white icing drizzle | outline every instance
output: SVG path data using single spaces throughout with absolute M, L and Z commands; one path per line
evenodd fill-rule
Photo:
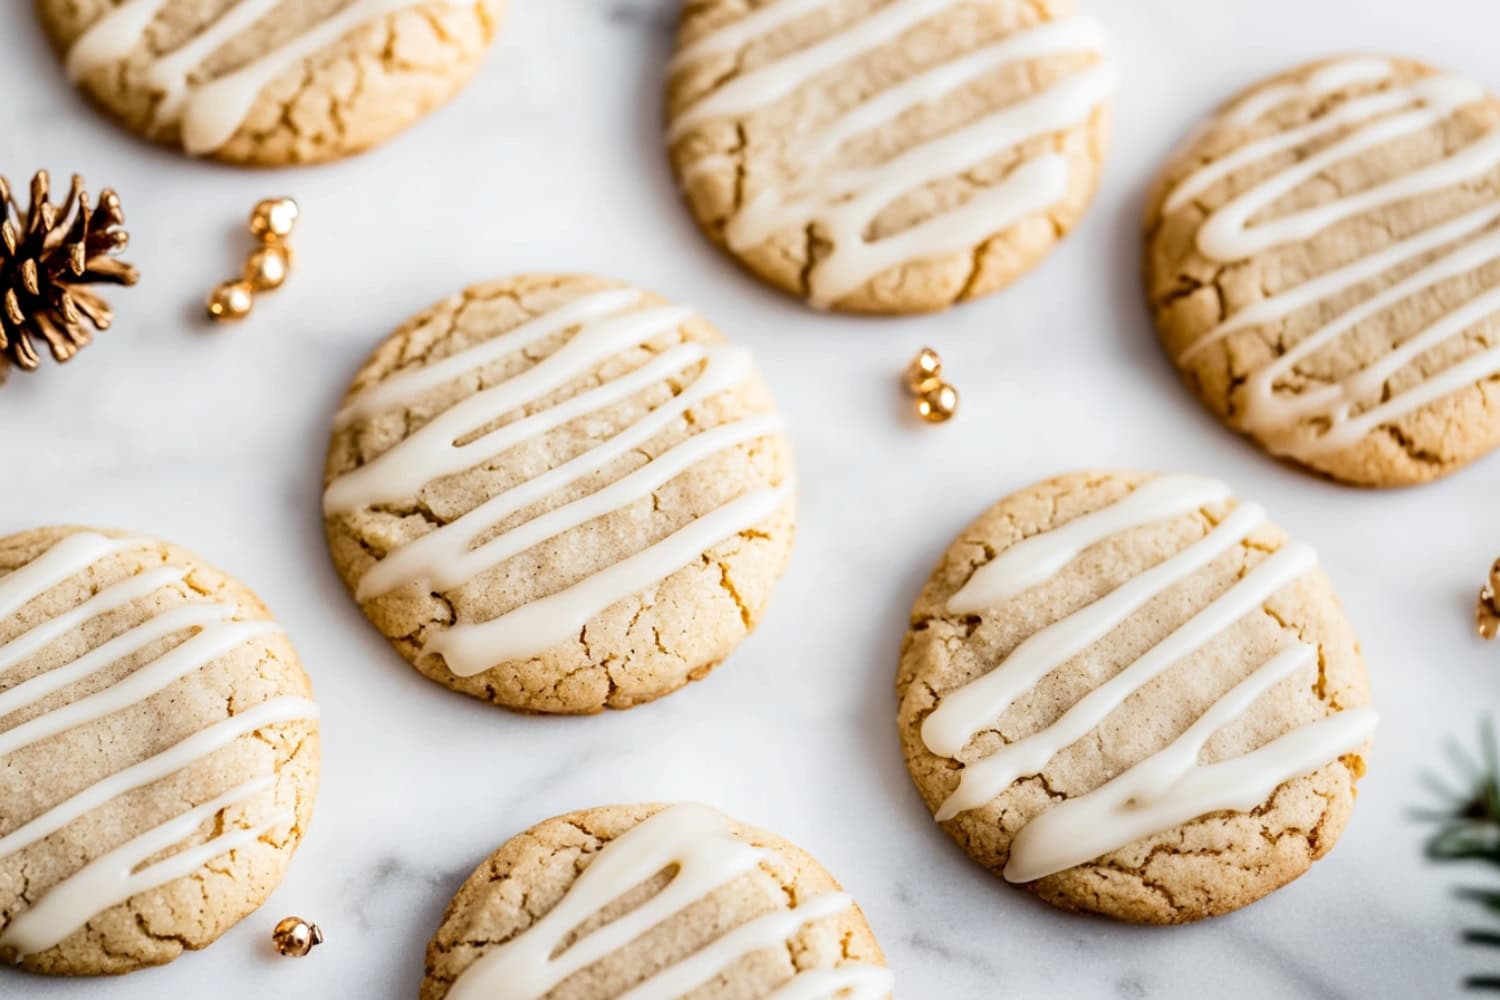
M 1248 754 L 1213 765 L 1197 765 L 1198 754 L 1211 736 L 1243 714 L 1261 693 L 1315 658 L 1316 647 L 1297 642 L 1251 674 L 1165 749 L 1089 793 L 1057 804 L 1021 829 L 1013 841 L 1005 878 L 1027 882 L 1090 860 L 1139 839 L 1217 810 L 1254 808 L 1278 786 L 1359 748 L 1373 731 L 1376 715 L 1367 709 L 1347 711 L 1307 724 Z M 1042 773 L 1054 756 L 1083 738 L 1143 687 L 1202 648 L 1317 565 L 1314 551 L 1291 542 L 1265 558 L 1216 599 L 1041 730 L 1006 744 L 964 767 L 958 787 L 936 811 L 939 822 L 987 804 L 1021 778 Z M 929 751 L 952 759 L 1050 672 L 1078 655 L 1151 600 L 1245 540 L 1265 519 L 1259 507 L 1242 503 L 1207 536 L 1025 640 L 992 671 L 942 697 L 920 732 Z M 1223 485 L 1193 476 L 1166 476 L 1148 481 L 1115 503 L 1016 544 L 980 570 L 950 599 L 949 611 L 967 613 L 997 608 L 1003 601 L 1054 576 L 1090 546 L 1124 532 L 1184 515 L 1229 497 Z
M 648 498 L 657 489 L 717 453 L 780 431 L 782 420 L 774 414 L 753 415 L 696 433 L 620 478 L 583 497 L 529 519 L 478 545 L 479 540 L 510 516 L 594 474 L 647 443 L 698 404 L 741 383 L 752 370 L 748 353 L 722 345 L 686 343 L 668 348 L 635 369 L 549 407 L 504 424 L 460 446 L 453 442 L 574 380 L 620 352 L 645 343 L 693 318 L 692 310 L 680 307 L 648 307 L 622 312 L 640 304 L 640 292 L 613 290 L 584 296 L 504 334 L 431 365 L 401 374 L 353 398 L 340 414 L 339 427 L 383 413 L 549 337 L 577 328 L 561 347 L 538 363 L 453 405 L 373 461 L 333 481 L 325 495 L 325 511 L 333 515 L 377 503 L 407 500 L 435 478 L 463 471 L 560 426 L 623 401 L 649 387 L 699 369 L 692 382 L 633 423 L 579 455 L 498 494 L 449 523 L 393 550 L 366 570 L 355 589 L 358 600 L 370 600 L 417 581 L 441 591 L 449 590 L 564 532 Z M 484 623 L 456 623 L 428 640 L 422 654 L 441 655 L 452 673 L 470 677 L 505 661 L 531 656 L 578 634 L 592 616 L 688 564 L 708 548 L 752 527 L 790 499 L 788 488 L 752 491 L 693 521 L 665 539 L 560 591 Z
M 176 567 L 164 567 L 137 575 L 108 588 L 74 608 L 39 625 L 0 646 L 0 674 L 4 673 L 87 620 L 122 607 L 163 587 L 184 579 L 187 571 Z
M 318 719 L 319 713 L 316 703 L 303 698 L 288 696 L 267 701 L 207 727 L 162 752 L 106 777 L 4 836 L 0 836 L 0 860 L 44 839 L 94 809 L 123 794 L 169 776 L 231 744 L 240 737 L 283 722 Z
M 1041 24 L 922 72 L 878 94 L 794 143 L 786 156 L 800 167 L 800 179 L 787 189 L 765 188 L 751 195 L 725 226 L 725 240 L 737 252 L 750 250 L 778 233 L 818 224 L 831 246 L 808 273 L 809 299 L 816 305 L 829 306 L 883 271 L 908 261 L 962 251 L 1063 200 L 1069 187 L 1069 163 L 1063 154 L 1045 154 L 1021 164 L 1000 184 L 981 190 L 960 207 L 873 243 L 864 235 L 882 210 L 905 195 L 943 178 L 958 175 L 1025 141 L 1082 124 L 1114 90 L 1114 69 L 1103 60 L 1031 96 L 949 133 L 921 143 L 878 166 L 834 171 L 822 166 L 844 143 L 928 102 L 937 101 L 1005 65 L 1056 55 L 1104 53 L 1102 31 L 1088 18 Z M 897 0 L 822 40 L 734 78 L 676 116 L 668 134 L 674 140 L 711 121 L 748 115 L 790 94 L 827 70 L 865 55 L 953 6 L 956 0 Z M 678 68 L 701 56 L 739 49 L 810 9 L 810 5 L 781 0 L 706 35 L 677 58 Z M 725 158 L 711 154 L 683 169 L 685 184 L 706 169 L 723 168 Z
M 1144 513 L 1154 519 L 1169 518 L 1229 499 L 1232 495 L 1227 485 L 1212 479 L 1185 475 L 1166 475 L 1150 480 L 1134 490 L 1120 502 L 1071 521 L 1060 528 L 1037 535 L 1017 543 L 974 572 L 966 584 L 947 601 L 947 609 L 954 613 L 969 613 L 998 607 L 1002 602 L 1046 580 L 1090 546 L 1137 523 Z
M 40 556 L 19 569 L 0 579 L 0 619 L 6 619 L 51 587 L 83 571 L 96 562 L 115 554 L 141 547 L 146 543 L 138 539 L 116 539 L 89 532 L 79 532 L 67 536 Z
M 665 809 L 610 842 L 590 862 L 555 907 L 510 941 L 488 950 L 459 976 L 449 993 L 450 1000 L 537 1000 L 571 976 L 639 938 L 644 933 L 755 868 L 771 854 L 734 838 L 723 816 L 703 805 L 679 805 Z M 794 909 L 774 910 L 727 932 L 684 960 L 660 970 L 625 993 L 619 1000 L 671 1000 L 712 979 L 739 959 L 758 950 L 779 946 L 805 924 L 835 916 L 854 905 L 843 892 L 813 896 Z M 856 1000 L 879 1000 L 891 992 L 891 976 L 886 968 L 849 963 L 831 969 L 802 970 L 771 996 L 787 1000 L 840 995 Z M 672 866 L 676 870 L 664 888 L 635 909 L 563 946 L 571 932 L 625 893 Z
M 1014 650 L 1001 666 L 967 685 L 944 696 L 938 708 L 923 721 L 922 736 L 929 749 L 946 757 L 956 757 L 972 738 L 992 723 L 1021 695 L 1032 688 L 1044 676 L 1103 637 L 1149 601 L 1189 577 L 1241 543 L 1265 518 L 1264 511 L 1255 504 L 1242 504 L 1200 540 L 1071 615 L 1034 634 Z
M 615 354 L 677 328 L 694 315 L 686 306 L 653 307 L 583 325 L 563 347 L 532 367 L 449 408 L 382 455 L 332 482 L 324 496 L 325 513 L 346 513 L 369 505 L 406 500 L 432 480 L 465 470 L 490 459 L 509 448 L 601 407 L 598 398 L 582 394 L 541 412 L 507 424 L 462 445 L 454 443 L 464 435 L 567 384 Z
M 642 295 L 634 289 L 616 288 L 581 296 L 505 333 L 438 361 L 400 373 L 356 395 L 343 406 L 335 417 L 335 430 L 343 430 L 358 420 L 371 418 L 414 399 L 446 382 L 452 381 L 572 327 L 615 315 L 639 303 Z
M 1266 800 L 1280 784 L 1309 774 L 1335 759 L 1360 749 L 1372 735 L 1379 718 L 1372 709 L 1363 708 L 1344 711 L 1300 727 L 1243 756 L 1212 764 L 1196 764 L 1196 756 L 1217 727 L 1194 728 L 1157 756 L 1092 793 L 1060 804 L 1023 828 L 1014 840 L 1004 876 L 1013 883 L 1030 881 L 1089 860 L 1122 845 L 1209 813 L 1251 810 Z M 1216 704 L 1201 722 L 1225 723 L 1244 710 L 1250 700 L 1281 675 L 1274 660 Z M 1292 650 L 1280 658 L 1295 668 L 1301 650 Z
M 28 746 L 136 705 L 251 639 L 278 630 L 272 622 L 230 622 L 237 609 L 222 603 L 193 603 L 161 611 L 77 657 L 0 692 L 0 720 L 175 635 L 196 629 L 196 633 L 103 689 L 50 710 L 0 732 L 0 761 Z M 137 871 L 145 860 L 192 834 L 206 819 L 271 787 L 275 779 L 266 776 L 175 818 L 82 867 L 45 892 L 35 903 L 12 918 L 0 937 L 0 952 L 19 957 L 51 948 L 105 908 L 194 871 L 208 860 L 236 849 L 293 820 L 289 812 L 248 830 L 234 830 Z M 248 734 L 277 723 L 317 717 L 316 705 L 300 697 L 284 697 L 260 704 L 203 729 L 158 754 L 128 766 L 88 786 L 0 837 L 0 860 L 16 854 L 121 795 L 176 773 Z M 23 664 L 56 641 L 105 615 L 181 582 L 190 572 L 183 567 L 165 566 L 146 570 L 112 585 L 0 645 L 0 674 Z M 89 571 L 104 558 L 150 544 L 136 539 L 115 540 L 92 532 L 78 532 L 65 537 L 40 556 L 0 580 L 0 618 L 6 618 L 58 583 Z
M 1330 63 L 1320 68 L 1302 82 L 1289 81 L 1258 89 L 1222 114 L 1222 120 L 1241 127 L 1253 125 L 1271 111 L 1297 100 L 1313 101 L 1355 86 L 1382 82 L 1394 72 L 1390 61 L 1382 58 L 1356 57 Z
M 486 622 L 457 624 L 432 635 L 423 647 L 423 654 L 443 655 L 450 671 L 461 677 L 473 676 L 500 662 L 527 657 L 578 635 L 590 618 L 616 602 L 651 585 L 692 562 L 706 550 L 770 517 L 790 499 L 790 489 L 784 486 L 745 493 L 640 552 L 565 589 Z
M 940 822 L 991 801 L 1019 778 L 1040 773 L 1057 754 L 1083 737 L 1136 692 L 1173 665 L 1198 651 L 1230 625 L 1259 607 L 1278 590 L 1315 566 L 1317 554 L 1306 545 L 1290 544 L 1271 555 L 1214 602 L 1120 672 L 1073 705 L 1060 719 L 1044 730 L 1004 746 L 987 757 L 963 769 L 959 787 L 941 807 L 936 816 Z
M 1492 264 L 1500 255 L 1500 234 L 1488 230 L 1500 217 L 1500 204 L 1490 203 L 1259 301 L 1232 314 L 1181 353 L 1183 363 L 1232 334 L 1282 320 L 1300 310 L 1316 306 L 1448 245 L 1458 245 L 1419 271 L 1345 309 L 1246 378 L 1237 423 L 1279 453 L 1307 461 L 1354 446 L 1375 429 L 1475 383 L 1500 375 L 1500 347 L 1478 352 L 1400 392 L 1386 395 L 1390 380 L 1424 353 L 1479 325 L 1500 310 L 1500 287 L 1484 291 L 1347 377 L 1291 393 L 1278 392 L 1278 383 L 1295 373 L 1297 366 L 1367 321 L 1434 286 Z M 1166 197 L 1165 211 L 1174 211 L 1232 174 L 1352 127 L 1353 131 L 1324 148 L 1268 176 L 1210 214 L 1197 234 L 1198 250 L 1216 261 L 1235 264 L 1271 248 L 1311 237 L 1344 220 L 1385 205 L 1477 179 L 1500 166 L 1500 133 L 1494 132 L 1405 175 L 1315 207 L 1251 224 L 1276 202 L 1332 166 L 1359 153 L 1430 128 L 1485 94 L 1479 85 L 1446 77 L 1429 78 L 1350 99 L 1305 125 L 1253 141 L 1188 176 Z M 1353 84 L 1387 81 L 1395 68 L 1380 60 L 1355 60 L 1327 65 L 1303 84 L 1272 85 L 1224 115 L 1232 124 L 1247 126 L 1289 100 L 1327 96 Z
M 246 120 L 260 92 L 284 72 L 358 28 L 392 14 L 430 2 L 457 3 L 461 0 L 354 0 L 294 38 L 227 75 L 204 82 L 192 82 L 192 74 L 215 52 L 272 13 L 282 0 L 239 0 L 185 45 L 158 58 L 145 69 L 144 80 L 160 97 L 156 112 L 157 124 L 181 123 L 183 149 L 195 155 L 213 152 L 224 145 Z M 75 81 L 104 66 L 124 60 L 142 43 L 149 27 L 168 0 L 127 0 L 90 26 L 72 45 L 65 60 L 68 73 Z
M 145 860 L 194 834 L 201 825 L 221 811 L 246 802 L 274 786 L 274 778 L 268 776 L 252 780 L 145 833 L 93 861 L 42 896 L 39 901 L 13 918 L 0 937 L 0 950 L 22 955 L 39 953 L 55 945 L 86 924 L 95 914 L 139 894 L 190 874 L 212 859 L 248 846 L 275 829 L 295 822 L 295 815 L 287 810 L 251 828 L 237 828 L 143 868 L 138 868 Z

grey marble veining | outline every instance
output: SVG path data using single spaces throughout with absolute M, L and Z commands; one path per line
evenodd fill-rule
M 301 171 L 248 172 L 197 163 L 138 142 L 92 112 L 64 81 L 25 1 L 0 5 L 0 171 L 19 181 L 41 166 L 116 187 L 124 198 L 143 284 L 114 296 L 120 323 L 71 365 L 0 389 L 2 532 L 54 521 L 127 526 L 172 537 L 246 579 L 271 605 L 302 650 L 324 708 L 325 779 L 308 840 L 273 900 L 208 951 L 123 980 L 64 984 L 0 972 L 0 998 L 139 1000 L 191 997 L 382 1000 L 415 996 L 425 943 L 456 885 L 502 840 L 548 814 L 619 799 L 703 799 L 805 845 L 859 898 L 888 951 L 904 998 L 1430 997 L 1455 994 L 1460 976 L 1500 960 L 1458 944 L 1459 929 L 1484 918 L 1450 891 L 1487 873 L 1437 871 L 1421 861 L 1419 770 L 1441 762 L 1444 733 L 1467 734 L 1500 693 L 1500 651 L 1471 638 L 1471 596 L 1500 545 L 1500 456 L 1435 487 L 1381 495 L 1338 489 L 1276 465 L 1221 430 L 1181 389 L 1153 339 L 1137 289 L 1140 200 L 1156 164 L 1202 113 L 1240 86 L 1293 61 L 1338 49 L 1403 50 L 1500 86 L 1493 56 L 1500 6 L 1476 0 L 1084 0 L 1112 29 L 1122 69 L 1115 149 L 1097 204 L 1060 252 L 1010 292 L 938 317 L 885 322 L 819 316 L 754 284 L 701 239 L 677 202 L 660 146 L 660 85 L 676 6 L 673 0 L 515 0 L 502 38 L 476 81 L 459 99 L 389 146 L 349 163 Z M 1069 466 L 1180 468 L 1224 477 L 1319 550 L 1363 639 L 1384 720 L 1353 823 L 1336 851 L 1298 883 L 1236 916 L 1184 929 L 1133 928 L 1058 913 L 975 869 L 931 822 L 904 774 L 894 729 L 893 667 L 908 607 L 928 569 L 958 528 L 1001 493 Z M 333 405 L 362 356 L 398 321 L 468 282 L 538 268 L 607 271 L 691 303 L 753 349 L 789 415 L 803 470 L 799 549 L 763 627 L 712 679 L 632 713 L 567 720 L 512 717 L 418 678 L 369 628 L 327 565 L 317 510 L 322 452 Z M 239 266 L 242 216 L 257 198 L 286 191 L 304 206 L 294 277 L 241 328 L 209 330 L 196 320 L 202 294 Z M 939 430 L 914 425 L 893 385 L 902 363 L 925 341 L 938 346 L 965 397 L 959 420 Z M 266 939 L 276 919 L 295 911 L 324 925 L 329 942 L 302 963 L 273 958 Z

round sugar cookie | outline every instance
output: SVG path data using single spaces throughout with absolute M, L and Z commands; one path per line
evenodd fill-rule
M 893 982 L 880 948 L 860 909 L 827 871 L 805 852 L 781 838 L 737 822 L 702 804 L 610 806 L 579 811 L 545 821 L 505 843 L 470 876 L 449 905 L 428 948 L 421 1000 L 525 1000 L 541 996 L 589 998 L 635 995 L 690 997 L 694 1000 L 750 1000 L 772 996 L 889 1000 Z
M 517 710 L 570 713 L 623 708 L 659 697 L 712 671 L 757 624 L 789 555 L 794 533 L 792 456 L 772 399 L 746 350 L 732 346 L 693 310 L 612 281 L 576 276 L 539 275 L 498 281 L 452 296 L 408 322 L 378 348 L 358 374 L 337 417 L 326 468 L 325 526 L 336 567 L 372 622 L 420 672 L 456 690 Z
M 950 835 L 979 863 L 1058 906 L 1143 923 L 1177 923 L 1223 914 L 1255 901 L 1297 877 L 1332 848 L 1349 820 L 1374 719 L 1359 646 L 1312 549 L 1291 540 L 1254 504 L 1237 502 L 1222 483 L 1194 476 L 1093 472 L 1067 475 L 1028 487 L 1001 501 L 964 530 L 941 560 L 914 606 L 899 668 L 899 728 L 909 771 L 927 804 Z
M 897 314 L 931 311 L 997 291 L 1030 269 L 1076 224 L 1093 196 L 1104 160 L 1114 77 L 1099 24 L 1077 12 L 1074 0 L 1022 3 L 1011 0 L 766 0 L 696 0 L 683 5 L 676 55 L 668 71 L 667 134 L 672 165 L 691 211 L 709 237 L 762 279 L 819 307 L 864 313 Z
M 95 103 L 134 132 L 193 154 L 233 163 L 272 166 L 322 162 L 357 153 L 389 139 L 456 94 L 474 73 L 497 30 L 502 0 L 36 0 L 41 19 L 70 76 Z
M 1480 86 L 1408 59 L 1350 56 L 1316 62 L 1261 83 L 1223 107 L 1165 168 L 1148 201 L 1145 280 L 1162 341 L 1192 391 L 1224 421 L 1275 454 L 1346 483 L 1377 487 L 1409 485 L 1446 475 L 1500 445 L 1500 102 Z
M 318 711 L 294 648 L 259 599 L 244 586 L 174 545 L 135 535 L 78 528 L 42 528 L 0 539 L 0 961 L 53 975 L 118 974 L 172 961 L 186 949 L 203 949 L 265 901 L 280 882 L 311 818 L 319 768 Z

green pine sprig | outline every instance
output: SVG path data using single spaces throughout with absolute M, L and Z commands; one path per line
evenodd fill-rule
M 1451 783 L 1428 771 L 1421 778 L 1439 800 L 1438 807 L 1415 810 L 1415 817 L 1437 825 L 1426 846 L 1426 856 L 1436 862 L 1483 861 L 1500 868 L 1500 754 L 1491 720 L 1480 723 L 1478 759 L 1451 741 L 1446 748 L 1456 776 Z M 1479 904 L 1491 916 L 1500 917 L 1500 888 L 1469 888 L 1457 891 L 1460 899 Z M 1500 948 L 1500 930 L 1470 929 L 1463 932 L 1464 943 Z M 1470 989 L 1500 991 L 1500 974 L 1468 976 L 1464 985 Z

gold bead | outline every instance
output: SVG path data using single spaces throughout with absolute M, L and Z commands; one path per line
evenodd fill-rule
M 958 405 L 958 393 L 953 386 L 939 381 L 934 385 L 926 389 L 919 395 L 916 406 L 919 417 L 926 422 L 935 424 L 945 422 L 955 415 Z
M 254 290 L 249 282 L 241 280 L 223 282 L 211 292 L 207 301 L 208 317 L 217 322 L 236 321 L 244 319 L 252 310 L 254 299 Z
M 288 237 L 294 228 L 299 215 L 299 206 L 290 196 L 261 200 L 253 209 L 249 219 L 249 227 L 252 234 L 263 242 L 274 242 Z
M 1500 559 L 1491 568 L 1489 579 L 1479 596 L 1476 612 L 1476 618 L 1479 634 L 1486 640 L 1495 639 L 1500 633 Z
M 303 957 L 324 940 L 322 931 L 319 927 L 298 917 L 293 916 L 282 919 L 275 927 L 272 934 L 273 942 L 278 953 L 287 957 Z
M 244 279 L 258 292 L 274 290 L 280 287 L 286 281 L 292 262 L 292 252 L 290 247 L 285 244 L 273 243 L 264 245 L 253 251 L 247 259 L 243 274 Z
M 942 362 L 938 353 L 929 347 L 923 347 L 909 363 L 904 373 L 903 380 L 908 392 L 915 396 L 920 396 L 937 388 L 941 383 Z

